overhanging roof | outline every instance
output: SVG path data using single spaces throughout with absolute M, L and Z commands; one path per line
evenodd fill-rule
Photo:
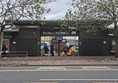
M 113 23 L 109 25 L 108 24 L 107 28 L 112 29 L 114 28 L 114 23 Z M 117 21 L 117 25 L 118 27 L 118 23 Z
M 9 29 L 5 29 L 4 32 L 19 32 L 19 28 L 12 28 L 14 29 L 11 28 Z

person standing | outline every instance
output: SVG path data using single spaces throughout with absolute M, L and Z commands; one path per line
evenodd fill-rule
M 64 52 L 64 56 L 67 56 L 67 51 L 68 53 L 69 48 L 66 44 L 63 50 Z
M 7 49 L 6 47 L 6 43 L 4 41 L 3 44 L 2 48 L 3 54 L 5 54 Z
M 54 45 L 52 43 L 50 46 L 50 50 L 51 56 L 54 56 Z
M 47 45 L 44 45 L 44 48 L 45 56 L 49 55 L 48 54 L 49 50 Z

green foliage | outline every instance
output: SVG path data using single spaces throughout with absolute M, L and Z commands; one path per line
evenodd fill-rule
M 44 13 L 48 13 L 50 10 L 50 8 L 45 8 L 44 5 L 45 4 L 49 3 L 53 1 L 56 1 L 54 0 L 0 0 L 0 27 L 2 32 L 4 28 L 5 29 L 6 24 L 5 23 L 6 20 L 9 20 L 11 24 L 15 22 L 13 21 L 17 21 L 21 19 L 26 19 L 35 20 L 39 20 L 43 17 L 41 15 Z
M 73 23 L 73 26 L 76 26 L 78 29 L 78 27 L 84 29 L 86 29 L 87 33 L 88 31 L 93 32 L 95 32 L 99 30 L 105 30 L 103 29 L 107 28 L 108 25 L 113 22 L 115 26 L 118 21 L 118 0 L 71 0 L 73 1 L 69 4 L 74 8 L 69 9 L 66 14 L 64 18 L 64 20 L 68 21 L 72 21 L 76 23 Z

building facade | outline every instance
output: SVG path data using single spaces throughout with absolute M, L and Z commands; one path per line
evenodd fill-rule
M 29 21 L 19 21 L 19 22 L 14 24 L 15 26 L 15 28 L 13 28 L 10 30 L 8 30 L 4 31 L 4 40 L 8 42 L 8 46 L 9 46 L 8 50 L 9 52 L 16 51 L 22 52 L 23 51 L 27 51 L 29 56 L 43 56 L 43 51 L 42 53 L 43 45 L 47 45 L 49 49 L 49 56 L 50 54 L 50 45 L 53 44 L 55 48 L 54 52 L 55 54 L 55 56 L 61 56 L 61 54 L 66 43 L 67 44 L 71 47 L 74 46 L 78 47 L 77 50 L 77 55 L 110 55 L 111 53 L 111 37 L 103 33 L 89 33 L 81 31 L 79 31 L 79 28 L 66 29 L 62 27 L 60 27 L 57 21 L 43 21 L 42 24 L 39 24 L 35 22 Z

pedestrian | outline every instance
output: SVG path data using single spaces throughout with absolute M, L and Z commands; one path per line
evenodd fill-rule
M 67 56 L 67 53 L 69 49 L 67 45 L 66 44 L 63 50 L 64 52 L 64 56 Z
M 3 54 L 5 54 L 7 49 L 6 47 L 6 43 L 4 41 L 3 44 L 2 48 Z
M 45 56 L 49 55 L 48 54 L 49 50 L 47 45 L 44 45 L 44 48 Z
M 54 45 L 52 43 L 50 46 L 50 50 L 51 56 L 54 56 Z

